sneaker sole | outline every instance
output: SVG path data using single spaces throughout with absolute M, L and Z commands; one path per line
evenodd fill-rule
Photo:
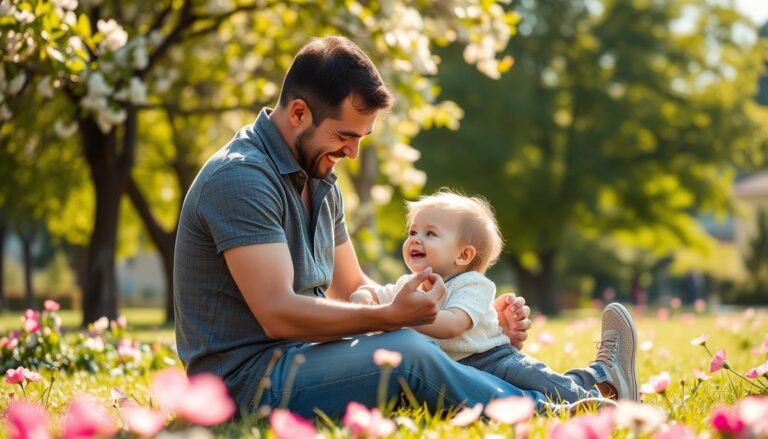
M 606 306 L 605 311 L 609 309 L 616 313 L 619 317 L 630 330 L 632 337 L 631 362 L 631 370 L 627 371 L 629 376 L 627 378 L 632 379 L 634 390 L 633 395 L 630 399 L 636 402 L 640 402 L 636 369 L 637 336 L 637 332 L 629 311 L 622 305 L 618 303 L 612 303 Z

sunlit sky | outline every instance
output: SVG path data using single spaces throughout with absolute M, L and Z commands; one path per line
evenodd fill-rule
M 737 8 L 743 13 L 752 19 L 756 23 L 760 25 L 768 20 L 768 0 L 736 0 L 735 3 Z

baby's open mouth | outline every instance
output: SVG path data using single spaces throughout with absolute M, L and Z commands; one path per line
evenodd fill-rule
M 425 257 L 425 253 L 418 251 L 414 251 L 416 250 L 410 252 L 411 259 L 412 258 L 416 258 Z

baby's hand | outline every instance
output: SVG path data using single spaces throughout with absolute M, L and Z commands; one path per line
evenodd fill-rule
M 354 303 L 370 305 L 374 303 L 371 292 L 366 289 L 359 289 L 352 294 L 349 299 L 349 303 Z

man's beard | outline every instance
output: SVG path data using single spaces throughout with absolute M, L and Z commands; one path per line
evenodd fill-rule
M 321 162 L 326 154 L 321 151 L 321 148 L 315 148 L 314 155 L 310 155 L 313 149 L 307 142 L 313 135 L 317 128 L 312 126 L 300 134 L 297 138 L 295 144 L 296 158 L 298 163 L 310 177 L 322 179 L 327 178 L 333 167 L 329 167 L 327 171 L 321 171 Z

